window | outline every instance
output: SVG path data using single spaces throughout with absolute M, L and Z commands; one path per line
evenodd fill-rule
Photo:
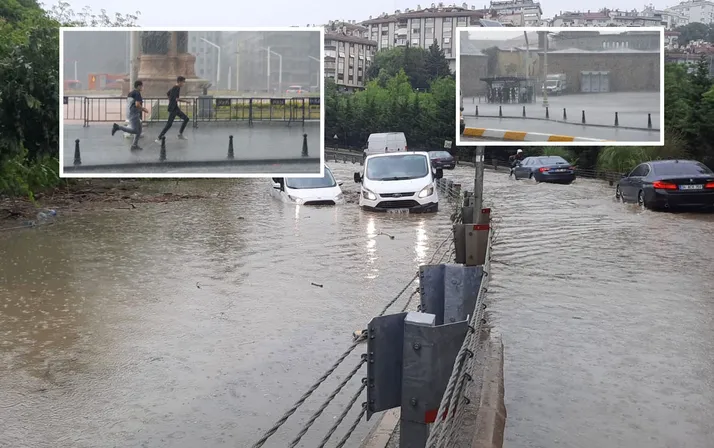
M 357 79 L 357 80 L 359 83 L 363 82 L 363 76 L 359 75 Z
M 450 37 L 445 37 L 443 40 L 443 44 L 450 44 L 451 42 L 451 41 Z
M 350 56 L 349 61 L 349 67 L 354 67 L 354 60 L 355 62 L 354 56 Z
M 382 30 L 381 35 L 383 36 L 387 36 L 388 34 L 388 30 Z
M 338 80 L 343 81 L 344 81 L 344 74 L 342 73 L 338 73 L 337 78 Z
M 419 46 L 420 42 L 420 39 L 418 38 L 413 38 L 411 41 L 411 45 L 414 46 Z
M 433 34 L 434 30 L 433 26 L 427 26 L 423 29 L 425 30 L 425 34 Z
M 648 172 L 649 170 L 647 165 L 646 164 L 642 164 L 633 169 L 632 171 L 629 175 L 629 177 L 638 177 L 645 176 Z
M 412 34 L 420 34 L 421 30 L 420 28 L 412 28 L 412 31 L 411 29 Z
M 426 18 L 425 21 L 426 24 L 432 24 L 433 26 L 434 20 L 433 16 L 432 18 Z

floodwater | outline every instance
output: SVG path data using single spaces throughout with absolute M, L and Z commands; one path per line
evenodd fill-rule
M 361 329 L 411 280 L 420 264 L 426 263 L 450 231 L 448 205 L 435 215 L 412 216 L 362 213 L 356 204 L 318 209 L 283 204 L 269 196 L 270 182 L 262 178 L 214 183 L 224 198 L 157 204 L 141 204 L 134 210 L 117 210 L 60 216 L 56 225 L 0 235 L 0 446 L 16 448 L 67 447 L 247 447 L 265 432 L 351 344 L 353 331 Z M 265 446 L 284 448 L 327 396 L 359 361 L 362 345 Z M 302 447 L 316 447 L 366 376 L 364 368 L 349 384 L 304 437 Z M 352 173 L 359 165 L 337 164 L 334 172 L 347 191 L 356 191 Z M 332 438 L 332 446 L 341 439 L 359 411 L 364 395 Z M 370 429 L 364 422 L 350 441 L 357 445 Z M 392 312 L 400 312 L 407 297 L 395 304 Z
M 361 328 L 396 294 L 448 235 L 448 206 L 434 216 L 383 215 L 360 212 L 355 204 L 321 210 L 282 204 L 269 197 L 266 180 L 246 179 L 230 183 L 215 181 L 224 198 L 139 206 L 136 210 L 118 210 L 61 217 L 57 225 L 0 235 L 0 366 L 0 447 L 144 447 L 249 446 L 286 411 L 350 344 L 352 331 Z M 711 448 L 714 429 L 714 303 L 714 215 L 658 214 L 613 202 L 611 187 L 583 179 L 568 187 L 509 180 L 506 172 L 486 172 L 486 195 L 499 228 L 489 297 L 492 322 L 500 328 L 506 349 L 507 448 L 662 447 Z M 283 448 L 358 360 L 355 352 L 265 446 Z M 359 385 L 354 379 L 304 437 L 302 447 L 316 447 Z M 334 164 L 334 172 L 351 198 L 357 189 L 350 180 L 357 165 Z M 446 174 L 470 186 L 474 171 L 460 168 Z M 357 446 L 371 425 L 363 422 L 347 446 Z M 332 438 L 333 447 L 357 414 L 355 408 Z M 400 299 L 389 312 L 399 312 L 405 303 Z

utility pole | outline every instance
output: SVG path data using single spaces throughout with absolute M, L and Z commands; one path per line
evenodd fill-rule
M 474 164 L 475 168 L 474 191 L 471 205 L 473 208 L 473 223 L 481 224 L 481 212 L 483 204 L 483 191 L 484 179 L 485 157 L 485 146 L 477 146 L 475 151 Z
M 547 64 L 548 42 L 548 32 L 543 32 L 544 36 L 544 50 L 543 73 L 543 104 L 542 102 L 543 107 L 548 107 L 549 105 L 548 101 L 547 88 L 546 84 L 547 82 L 548 67 Z

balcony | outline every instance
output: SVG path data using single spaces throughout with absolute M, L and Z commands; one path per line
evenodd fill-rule
M 408 34 L 408 30 L 405 26 L 404 28 L 398 28 L 395 30 L 395 34 L 399 36 L 405 36 Z
M 395 45 L 398 46 L 407 46 L 408 42 L 408 40 L 406 39 L 399 39 L 395 40 Z

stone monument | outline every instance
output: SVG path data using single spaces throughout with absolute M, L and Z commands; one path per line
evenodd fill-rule
M 147 98 L 166 98 L 166 92 L 175 84 L 177 76 L 185 76 L 186 84 L 182 91 L 182 96 L 198 96 L 205 86 L 209 85 L 208 81 L 198 78 L 195 72 L 195 65 L 196 57 L 188 52 L 188 32 L 184 31 L 169 32 L 165 31 L 142 31 L 140 35 L 140 51 L 138 73 L 138 79 L 144 82 L 143 96 Z

